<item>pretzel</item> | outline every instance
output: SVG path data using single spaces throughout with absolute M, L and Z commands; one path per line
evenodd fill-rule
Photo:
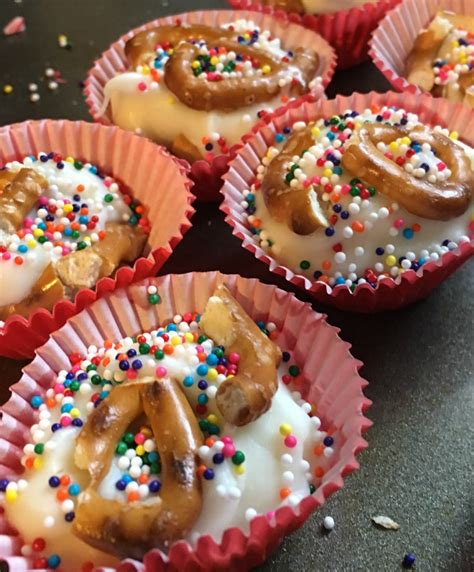
M 76 441 L 75 462 L 78 467 L 89 471 L 91 478 L 90 485 L 79 498 L 72 531 L 87 543 L 99 549 L 123 557 L 142 558 L 147 551 L 156 547 L 166 547 L 172 542 L 184 538 L 200 515 L 202 504 L 201 484 L 197 474 L 198 461 L 197 452 L 202 443 L 202 437 L 198 423 L 187 400 L 176 381 L 165 378 L 159 380 L 144 378 L 139 381 L 115 387 L 108 396 L 89 416 Z M 109 470 L 117 442 L 130 424 L 138 418 L 143 412 L 150 421 L 162 467 L 160 496 L 143 502 L 139 501 L 128 504 L 100 497 L 97 488 Z
M 27 318 L 30 312 L 38 308 L 42 308 L 51 309 L 58 300 L 65 297 L 64 286 L 58 278 L 53 268 L 52 264 L 48 264 L 34 286 L 29 296 L 18 303 L 0 307 L 0 320 L 4 321 L 9 317 L 16 314 Z
M 23 221 L 35 204 L 42 192 L 48 188 L 48 181 L 33 169 L 24 168 L 13 174 L 7 171 L 0 171 L 0 230 L 8 234 L 12 234 L 21 227 Z
M 314 51 L 299 48 L 294 51 L 294 58 L 288 63 L 279 62 L 263 51 L 254 47 L 240 44 L 237 40 L 238 35 L 235 31 L 199 25 L 189 26 L 162 26 L 140 33 L 127 42 L 124 50 L 131 67 L 147 64 L 154 59 L 157 44 L 170 43 L 174 48 L 173 54 L 166 63 L 164 79 L 167 86 L 181 102 L 193 109 L 208 111 L 214 110 L 229 111 L 257 103 L 262 103 L 268 101 L 280 93 L 284 88 L 278 84 L 283 78 L 288 76 L 288 68 L 293 67 L 300 69 L 300 76 L 293 78 L 290 90 L 300 95 L 305 92 L 318 67 L 319 58 Z M 199 47 L 189 41 L 192 40 L 205 40 L 211 43 L 217 42 L 219 46 L 256 60 L 261 64 L 270 66 L 271 70 L 267 75 L 255 75 L 247 77 L 227 77 L 220 81 L 205 81 L 193 75 L 191 64 L 199 53 Z
M 430 131 L 419 124 L 412 130 L 406 128 L 376 124 L 364 124 L 356 135 L 351 137 L 342 156 L 342 166 L 365 183 L 376 187 L 377 191 L 396 201 L 411 213 L 428 219 L 439 220 L 447 220 L 462 215 L 469 206 L 474 188 L 474 176 L 469 159 L 461 147 L 442 134 Z M 428 143 L 437 155 L 448 167 L 452 171 L 451 180 L 441 182 L 431 183 L 425 179 L 419 179 L 385 156 L 377 147 L 377 143 L 381 141 L 387 144 L 404 136 L 411 137 L 421 144 Z
M 203 332 L 217 343 L 225 346 L 227 352 L 237 352 L 240 356 L 238 375 L 227 378 L 219 387 L 216 396 L 216 404 L 224 418 L 233 425 L 242 426 L 254 421 L 269 409 L 273 397 L 278 387 L 277 369 L 281 358 L 281 351 L 256 325 L 224 285 L 220 285 L 209 299 L 199 325 Z
M 107 223 L 105 227 L 106 233 L 104 239 L 83 250 L 76 251 L 58 260 L 55 267 L 58 276 L 64 285 L 72 289 L 87 288 L 93 287 L 100 278 L 111 275 L 121 262 L 130 262 L 136 259 L 143 249 L 146 237 L 140 228 L 121 223 Z
M 262 184 L 263 197 L 267 208 L 271 216 L 276 220 L 284 223 L 297 234 L 304 235 L 310 234 L 322 227 L 327 227 L 328 223 L 319 203 L 317 195 L 311 186 L 301 189 L 293 189 L 284 182 L 288 164 L 295 155 L 300 155 L 314 144 L 313 138 L 311 134 L 311 127 L 306 128 L 295 132 L 288 138 L 280 153 L 272 160 L 265 174 Z
M 447 11 L 440 11 L 431 22 L 426 30 L 422 31 L 416 39 L 412 50 L 407 58 L 407 78 L 409 82 L 417 85 L 422 89 L 435 95 L 445 97 L 452 101 L 466 102 L 470 106 L 471 95 L 467 93 L 468 88 L 474 84 L 474 75 L 471 71 L 461 74 L 457 83 L 449 82 L 444 85 L 435 85 L 435 79 L 434 64 L 436 60 L 442 60 L 449 59 L 449 55 L 453 49 L 452 44 L 457 30 L 462 29 L 474 34 L 474 17 L 452 13 Z

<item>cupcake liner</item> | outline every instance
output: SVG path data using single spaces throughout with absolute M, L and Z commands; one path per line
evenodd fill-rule
M 0 128 L 0 166 L 12 160 L 21 160 L 28 155 L 50 150 L 96 164 L 104 173 L 114 176 L 131 189 L 133 195 L 147 207 L 149 219 L 153 222 L 147 245 L 149 255 L 137 259 L 133 265 L 120 268 L 113 278 L 104 278 L 98 281 L 95 288 L 79 290 L 73 302 L 65 299 L 56 303 L 51 312 L 44 309 L 33 310 L 28 319 L 17 315 L 9 317 L 0 329 L 0 355 L 18 359 L 32 357 L 35 349 L 46 341 L 50 332 L 60 327 L 69 318 L 104 293 L 154 274 L 164 263 L 191 225 L 190 218 L 194 212 L 192 205 L 193 197 L 190 191 L 191 183 L 187 176 L 189 170 L 185 163 L 170 156 L 166 150 L 145 139 L 112 126 L 108 127 L 90 123 L 61 120 L 42 120 L 26 122 Z
M 412 93 L 421 93 L 420 87 L 410 84 L 405 77 L 406 61 L 409 54 L 420 31 L 427 27 L 438 11 L 447 10 L 467 15 L 474 15 L 474 3 L 470 0 L 406 0 L 383 19 L 375 31 L 371 40 L 369 53 L 374 63 L 397 91 L 408 91 Z
M 157 19 L 132 30 L 124 35 L 96 60 L 86 79 L 84 91 L 89 111 L 95 121 L 107 125 L 113 124 L 108 109 L 103 114 L 104 88 L 107 82 L 118 74 L 127 70 L 124 48 L 127 41 L 139 32 L 161 25 L 173 25 L 178 20 L 184 23 L 218 26 L 242 18 L 252 20 L 262 29 L 270 30 L 274 36 L 282 40 L 286 49 L 301 47 L 311 47 L 319 54 L 321 64 L 316 75 L 322 77 L 322 84 L 315 87 L 314 93 L 321 97 L 324 96 L 324 89 L 329 83 L 334 73 L 336 65 L 336 57 L 333 49 L 322 37 L 309 30 L 303 30 L 295 24 L 276 20 L 270 16 L 257 12 L 221 10 L 191 12 Z M 190 176 L 194 183 L 193 193 L 202 201 L 215 201 L 219 199 L 219 191 L 222 184 L 222 177 L 226 170 L 229 158 L 233 153 L 232 148 L 227 155 L 216 155 L 211 162 L 203 159 L 195 161 L 191 167 Z
M 275 133 L 285 126 L 298 121 L 311 121 L 321 117 L 330 117 L 350 109 L 361 111 L 372 106 L 397 106 L 419 115 L 421 121 L 433 125 L 442 125 L 458 132 L 461 139 L 470 146 L 474 146 L 474 110 L 459 104 L 453 104 L 443 99 L 436 99 L 426 94 L 420 95 L 407 93 L 401 94 L 390 92 L 382 94 L 372 92 L 368 94 L 355 93 L 350 96 L 338 96 L 333 100 L 315 100 L 310 97 L 278 110 L 265 118 L 255 126 L 251 133 L 243 137 L 244 143 L 229 166 L 221 193 L 225 196 L 220 208 L 226 215 L 226 221 L 233 229 L 232 233 L 242 241 L 242 246 L 254 254 L 257 259 L 269 265 L 270 270 L 296 286 L 308 291 L 319 301 L 344 310 L 367 313 L 396 309 L 426 297 L 433 289 L 452 273 L 474 253 L 474 241 L 463 243 L 456 250 L 445 253 L 438 262 L 427 262 L 418 271 L 408 270 L 395 279 L 388 277 L 380 280 L 375 289 L 368 284 L 358 285 L 353 294 L 344 284 L 333 288 L 323 282 L 313 281 L 281 265 L 258 245 L 247 224 L 246 213 L 241 204 L 243 191 L 249 188 L 257 167 L 269 146 L 273 144 Z
M 150 278 L 104 296 L 73 317 L 36 351 L 35 360 L 24 369 L 22 379 L 12 387 L 12 396 L 2 409 L 3 419 L 0 423 L 0 478 L 18 476 L 21 471 L 20 460 L 30 425 L 34 423 L 37 413 L 31 407 L 29 401 L 33 394 L 45 394 L 59 370 L 70 366 L 68 355 L 72 352 L 85 352 L 89 344 L 100 345 L 106 339 L 122 337 L 150 329 L 180 313 L 191 311 L 202 312 L 208 299 L 218 284 L 224 282 L 254 320 L 274 321 L 281 333 L 282 343 L 302 366 L 303 381 L 299 388 L 304 398 L 316 403 L 323 428 L 333 427 L 338 446 L 335 450 L 331 465 L 314 494 L 305 498 L 295 510 L 285 507 L 277 509 L 271 521 L 265 516 L 257 516 L 251 523 L 248 535 L 238 528 L 228 528 L 219 544 L 208 536 L 201 536 L 194 547 L 184 541 L 174 543 L 166 556 L 159 550 L 153 550 L 146 555 L 143 563 L 127 560 L 118 565 L 118 571 L 242 571 L 260 564 L 277 548 L 284 536 L 301 526 L 314 510 L 323 504 L 328 496 L 343 487 L 343 478 L 359 466 L 355 456 L 368 446 L 361 434 L 372 424 L 364 415 L 371 402 L 362 394 L 367 382 L 357 374 L 362 362 L 353 358 L 349 352 L 350 346 L 339 338 L 337 329 L 327 323 L 324 315 L 312 311 L 310 305 L 273 286 L 239 276 L 208 272 Z M 28 559 L 20 558 L 18 537 L 0 513 L 0 553 L 13 570 L 27 570 L 32 565 Z M 147 303 L 147 287 L 155 284 L 162 299 L 158 306 Z
M 263 5 L 257 0 L 228 0 L 230 5 L 235 9 L 252 10 L 257 10 L 275 17 L 281 20 L 290 21 L 301 25 L 319 34 L 333 46 L 336 51 L 338 62 L 338 69 L 347 69 L 363 63 L 368 57 L 368 42 L 373 31 L 386 13 L 398 4 L 402 0 L 380 0 L 375 4 L 368 3 L 363 6 L 331 13 L 317 15 L 313 14 L 301 14 L 294 12 L 288 12 Z

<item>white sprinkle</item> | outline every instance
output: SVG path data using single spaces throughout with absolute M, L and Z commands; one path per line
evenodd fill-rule
M 330 516 L 326 516 L 323 521 L 323 525 L 326 530 L 333 530 L 335 526 L 335 523 L 334 519 Z
M 50 528 L 54 526 L 55 522 L 55 520 L 53 516 L 48 516 L 44 518 L 43 524 L 45 528 Z
M 247 522 L 249 522 L 258 515 L 256 510 L 252 508 L 248 508 L 245 512 L 245 518 Z

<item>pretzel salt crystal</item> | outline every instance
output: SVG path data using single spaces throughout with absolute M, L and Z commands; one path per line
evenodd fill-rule
M 198 461 L 197 452 L 202 443 L 202 437 L 197 420 L 184 394 L 176 381 L 165 378 L 159 380 L 145 378 L 137 382 L 130 382 L 114 388 L 109 395 L 89 416 L 76 441 L 75 462 L 78 467 L 89 471 L 91 478 L 90 486 L 79 496 L 73 528 L 74 533 L 89 544 L 105 551 L 124 557 L 142 558 L 147 551 L 156 547 L 165 547 L 187 535 L 200 514 L 202 506 L 201 484 L 197 473 Z M 155 498 L 129 503 L 104 498 L 98 493 L 97 488 L 109 470 L 117 443 L 127 428 L 143 413 L 148 417 L 154 436 L 162 467 L 160 495 Z
M 17 230 L 21 228 L 23 221 L 35 204 L 40 196 L 48 187 L 48 181 L 33 169 L 23 168 L 13 175 L 7 171 L 0 171 L 0 190 L 2 191 L 0 195 L 0 230 L 8 234 L 12 234 Z
M 221 382 L 216 395 L 217 406 L 225 419 L 234 425 L 243 426 L 255 420 L 269 409 L 272 398 L 278 387 L 277 369 L 281 358 L 281 351 L 258 327 L 234 298 L 224 285 L 220 285 L 208 301 L 200 322 L 201 330 L 219 345 L 223 345 L 229 353 L 235 352 L 240 355 L 238 374 Z
M 461 147 L 444 135 L 429 130 L 420 125 L 411 130 L 406 128 L 375 124 L 364 124 L 356 135 L 351 137 L 342 156 L 342 166 L 366 184 L 375 186 L 377 191 L 393 199 L 413 214 L 429 219 L 446 220 L 460 216 L 467 210 L 474 192 L 474 173 L 469 159 Z M 445 163 L 452 173 L 450 180 L 431 183 L 425 179 L 419 179 L 385 156 L 377 147 L 378 142 L 389 143 L 407 135 L 421 144 L 428 143 L 441 161 Z
M 263 51 L 254 47 L 240 44 L 237 39 L 238 35 L 235 31 L 201 25 L 189 26 L 162 26 L 139 34 L 127 42 L 125 49 L 126 56 L 133 67 L 150 63 L 155 56 L 156 45 L 167 42 L 173 44 L 173 54 L 166 63 L 164 79 L 168 88 L 187 106 L 194 109 L 209 111 L 213 110 L 230 111 L 256 103 L 263 103 L 275 97 L 282 89 L 280 83 L 283 78 L 288 76 L 288 66 L 300 69 L 300 76 L 293 78 L 292 88 L 300 95 L 306 90 L 318 67 L 318 56 L 314 51 L 300 48 L 294 50 L 294 56 L 291 62 L 285 63 L 279 62 Z M 255 75 L 247 77 L 228 77 L 223 81 L 204 81 L 194 76 L 191 65 L 199 53 L 199 47 L 189 41 L 190 39 L 218 42 L 219 46 L 248 57 L 253 61 L 258 60 L 262 66 L 267 65 L 271 68 L 267 75 Z
M 83 250 L 78 250 L 59 259 L 56 264 L 56 271 L 63 284 L 71 289 L 92 288 L 101 277 L 111 275 L 121 262 L 130 262 L 136 259 L 143 249 L 146 237 L 140 228 L 126 224 L 112 223 L 107 223 L 105 228 L 106 232 L 104 239 Z
M 304 150 L 309 149 L 314 143 L 311 133 L 311 126 L 299 131 L 295 131 L 285 144 L 281 151 L 271 162 L 262 181 L 262 193 L 267 208 L 271 216 L 276 220 L 284 223 L 297 234 L 304 235 L 310 234 L 322 227 L 328 227 L 328 222 L 320 207 L 317 195 L 311 186 L 301 189 L 294 189 L 285 183 L 285 176 L 287 172 L 287 165 L 295 155 L 300 156 Z

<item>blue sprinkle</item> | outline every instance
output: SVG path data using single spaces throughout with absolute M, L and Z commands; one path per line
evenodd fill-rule
M 190 376 L 186 376 L 183 381 L 183 385 L 186 387 L 191 387 L 194 383 L 194 381 L 192 377 Z
M 31 406 L 35 409 L 37 409 L 43 404 L 43 400 L 39 395 L 35 395 L 31 398 L 30 402 Z
M 208 368 L 205 364 L 201 364 L 197 367 L 196 371 L 199 376 L 206 376 L 208 373 Z

